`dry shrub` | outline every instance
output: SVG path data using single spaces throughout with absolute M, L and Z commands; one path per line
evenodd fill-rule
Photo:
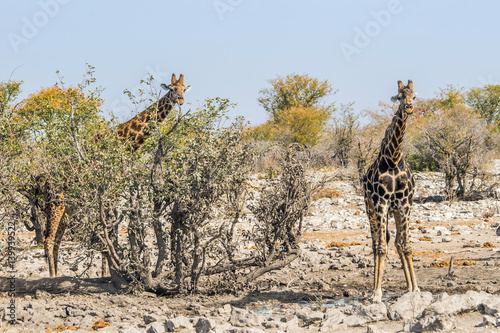
M 274 172 L 279 173 L 280 168 L 279 161 L 279 155 L 282 151 L 282 148 L 272 143 L 264 141 L 254 141 L 254 148 L 256 153 L 252 172 L 257 173 L 265 173 L 267 179 L 268 175 L 274 173 Z M 272 177 L 271 179 L 276 177 Z
M 326 198 L 332 199 L 341 197 L 342 195 L 340 191 L 336 188 L 332 187 L 327 187 L 329 188 L 323 188 L 319 189 L 315 194 L 314 192 L 312 199 L 313 201 L 317 201 L 321 199 Z
M 493 248 L 497 247 L 490 242 L 487 242 L 483 244 L 482 247 L 485 248 Z

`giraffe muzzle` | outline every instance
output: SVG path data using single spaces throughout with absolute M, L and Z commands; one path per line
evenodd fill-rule
M 406 104 L 405 107 L 405 112 L 409 114 L 412 114 L 413 112 L 413 105 L 409 104 Z

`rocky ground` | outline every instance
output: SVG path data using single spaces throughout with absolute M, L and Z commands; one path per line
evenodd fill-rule
M 435 331 L 470 332 L 500 332 L 500 239 L 496 232 L 500 219 L 498 198 L 490 198 L 473 201 L 440 201 L 435 199 L 441 194 L 442 182 L 438 173 L 416 174 L 417 181 L 416 200 L 412 211 L 410 227 L 416 274 L 422 293 L 405 293 L 405 283 L 398 256 L 391 241 L 383 282 L 384 298 L 381 304 L 371 304 L 370 300 L 373 271 L 371 243 L 363 199 L 349 180 L 343 180 L 338 175 L 327 186 L 326 190 L 316 198 L 312 209 L 304 222 L 305 231 L 301 257 L 286 268 L 263 276 L 252 290 L 240 295 L 158 297 L 152 294 L 126 295 L 116 294 L 111 286 L 96 288 L 83 295 L 75 293 L 51 294 L 44 291 L 44 283 L 50 284 L 42 249 L 23 249 L 17 261 L 18 278 L 25 282 L 34 281 L 36 286 L 28 293 L 17 296 L 16 313 L 19 324 L 11 327 L 7 322 L 9 299 L 6 292 L 0 295 L 0 332 L 47 332 L 51 329 L 87 331 L 93 327 L 101 332 L 259 332 L 412 332 Z M 62 276 L 77 277 L 89 266 L 85 261 L 86 255 L 71 244 L 65 244 L 61 256 Z M 60 283 L 76 289 L 87 282 L 73 278 L 68 278 Z M 92 263 L 83 276 L 96 277 L 98 270 L 98 263 Z M 27 240 L 34 235 L 27 233 L 19 236 Z M 7 276 L 6 268 L 0 268 L 0 276 Z M 5 283 L 0 284 L 0 290 L 5 290 Z M 391 221 L 389 229 L 396 229 Z

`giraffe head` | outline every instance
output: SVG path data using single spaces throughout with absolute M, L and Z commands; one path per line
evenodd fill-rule
M 406 87 L 399 79 L 398 84 L 398 94 L 395 96 L 391 97 L 391 101 L 395 102 L 399 101 L 404 110 L 407 114 L 412 114 L 413 112 L 413 101 L 416 97 L 416 94 L 414 93 L 413 86 L 413 82 L 409 79 Z
M 191 89 L 191 85 L 185 86 L 184 83 L 184 78 L 183 74 L 179 74 L 181 75 L 177 81 L 175 74 L 172 74 L 171 83 L 170 85 L 166 85 L 165 83 L 162 83 L 161 86 L 164 90 L 171 92 L 171 93 L 178 104 L 181 105 L 184 103 L 184 99 L 183 94 Z

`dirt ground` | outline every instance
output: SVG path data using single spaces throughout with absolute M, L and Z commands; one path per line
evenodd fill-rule
M 64 312 L 67 307 L 81 313 L 79 328 L 87 330 L 100 318 L 107 320 L 143 327 L 146 315 L 158 319 L 179 316 L 214 316 L 220 314 L 225 304 L 271 315 L 275 313 L 287 313 L 305 306 L 321 309 L 355 303 L 369 304 L 373 279 L 373 265 L 371 240 L 362 198 L 346 181 L 335 181 L 330 185 L 341 194 L 327 198 L 321 198 L 316 201 L 306 221 L 301 248 L 303 254 L 288 267 L 266 274 L 246 290 L 233 294 L 211 295 L 180 295 L 173 297 L 159 297 L 153 294 L 122 295 L 105 279 L 98 279 L 98 262 L 91 263 L 83 278 L 78 278 L 87 263 L 82 259 L 75 267 L 75 262 L 82 254 L 82 249 L 68 241 L 63 245 L 61 264 L 62 277 L 50 280 L 42 249 L 29 246 L 34 233 L 19 233 L 16 295 L 18 316 L 32 317 L 50 311 L 51 315 L 39 320 L 37 326 L 26 326 L 24 331 L 45 332 L 58 326 L 72 324 Z M 410 226 L 416 275 L 420 289 L 436 295 L 442 293 L 457 294 L 472 290 L 500 295 L 500 237 L 495 234 L 500 221 L 498 200 L 490 198 L 475 203 L 447 202 L 427 204 L 422 200 L 415 204 Z M 391 236 L 383 281 L 384 303 L 391 304 L 406 291 L 406 283 Z M 0 302 L 3 319 L 0 332 L 10 329 L 5 320 L 5 309 L 9 301 L 8 292 L 7 270 L 4 266 L 0 271 Z M 430 195 L 423 190 L 438 191 L 439 185 L 427 189 L 425 184 L 435 182 L 432 177 L 424 176 L 420 198 Z M 378 326 L 388 332 L 401 330 L 401 324 L 388 321 Z M 480 321 L 481 314 L 471 313 L 457 317 L 458 322 Z M 366 327 L 349 328 L 350 332 L 366 332 Z M 305 325 L 301 331 L 310 331 Z

